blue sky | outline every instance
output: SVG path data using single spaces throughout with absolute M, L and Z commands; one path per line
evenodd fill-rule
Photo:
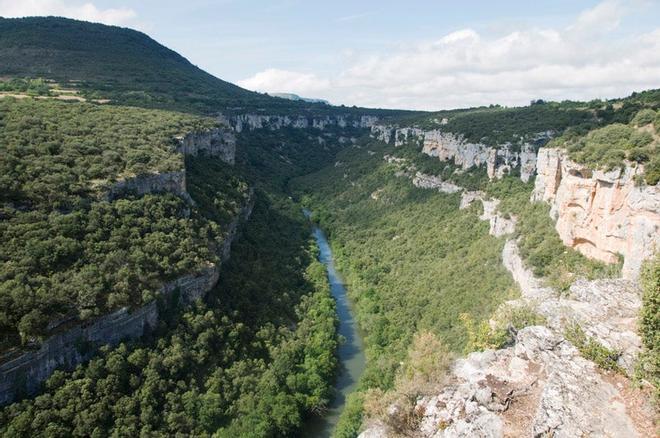
M 191 62 L 221 78 L 258 91 L 292 92 L 311 97 L 325 98 L 334 103 L 427 109 L 435 109 L 493 103 L 522 104 L 533 98 L 573 98 L 612 97 L 643 88 L 660 87 L 660 0 L 530 1 L 325 1 L 277 0 L 271 1 L 205 0 L 171 1 L 141 0 L 0 0 L 0 16 L 59 15 L 138 28 L 188 58 Z

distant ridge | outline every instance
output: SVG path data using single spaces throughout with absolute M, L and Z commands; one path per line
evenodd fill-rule
M 192 64 L 187 59 L 141 32 L 131 29 L 58 17 L 0 18 L 0 77 L 39 77 L 56 80 L 78 88 L 86 97 L 110 99 L 112 103 L 153 108 L 158 108 L 206 114 L 255 112 L 269 114 L 286 114 L 347 112 L 396 114 L 401 112 L 330 106 L 313 100 L 280 99 L 247 90 L 217 78 Z M 226 63 L 234 62 L 227 58 Z
M 290 93 L 268 93 L 268 95 L 275 97 L 286 99 L 294 101 L 301 101 L 315 103 L 322 103 L 328 105 L 330 104 L 327 100 L 314 98 L 308 98 L 302 97 L 296 94 Z

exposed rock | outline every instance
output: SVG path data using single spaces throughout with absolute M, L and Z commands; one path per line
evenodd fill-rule
M 556 228 L 564 243 L 589 257 L 608 263 L 618 263 L 619 253 L 625 257 L 622 273 L 625 278 L 633 279 L 638 276 L 642 262 L 653 255 L 660 247 L 660 186 L 636 186 L 634 178 L 644 170 L 639 166 L 635 168 L 628 166 L 624 169 L 607 172 L 589 169 L 570 160 L 563 150 L 552 148 L 540 148 L 538 156 L 538 173 L 532 200 L 549 202 L 551 206 L 551 215 L 556 221 Z
M 417 172 L 414 177 L 412 181 L 413 185 L 420 188 L 431 189 L 436 189 L 440 192 L 445 193 L 454 193 L 459 192 L 464 189 L 450 182 L 444 181 L 439 177 L 431 175 L 422 174 L 421 172 Z
M 118 181 L 111 186 L 107 191 L 104 197 L 105 200 L 111 201 L 127 193 L 133 193 L 140 196 L 151 193 L 156 193 L 169 192 L 190 201 L 190 197 L 186 189 L 186 184 L 185 171 L 146 174 Z
M 209 156 L 214 157 L 218 157 L 225 162 L 233 165 L 235 161 L 236 141 L 236 137 L 230 129 L 218 128 L 205 131 L 189 133 L 178 139 L 180 144 L 177 150 L 185 155 L 197 156 L 202 150 Z
M 515 230 L 516 220 L 516 216 L 504 216 L 497 211 L 500 201 L 497 199 L 487 197 L 484 192 L 476 191 L 467 191 L 462 194 L 459 208 L 464 209 L 470 206 L 475 201 L 481 201 L 483 208 L 483 212 L 479 219 L 489 222 L 490 226 L 489 233 L 497 238 L 508 234 L 512 234 Z
M 403 145 L 407 143 L 412 143 L 416 144 L 421 145 L 424 139 L 424 132 L 422 129 L 413 127 L 407 127 L 403 128 L 396 129 L 394 134 L 395 146 L 398 147 Z
M 468 143 L 463 136 L 439 130 L 424 130 L 414 127 L 406 127 L 400 128 L 389 125 L 372 125 L 371 130 L 372 137 L 389 144 L 393 143 L 397 147 L 407 143 L 423 145 L 422 152 L 433 157 L 437 157 L 442 161 L 452 161 L 464 171 L 474 167 L 486 166 L 487 173 L 490 179 L 499 178 L 511 173 L 516 169 L 520 169 L 520 179 L 527 183 L 536 171 L 536 156 L 534 144 L 523 143 L 520 148 L 520 152 L 515 152 L 512 144 L 508 143 L 500 145 L 496 148 L 490 147 L 480 143 Z M 535 143 L 541 138 L 546 139 L 547 133 L 541 133 L 534 138 Z
M 546 327 L 536 326 L 522 329 L 517 335 L 515 346 L 495 351 L 490 350 L 470 354 L 467 358 L 456 361 L 452 369 L 448 384 L 436 395 L 418 399 L 415 411 L 421 414 L 419 425 L 410 435 L 424 437 L 492 437 L 515 436 L 531 437 L 544 436 L 567 437 L 591 436 L 598 437 L 631 437 L 642 436 L 626 409 L 626 402 L 619 387 L 612 384 L 600 374 L 593 363 L 581 357 L 578 351 L 569 342 Z M 374 423 L 360 437 L 394 436 L 382 423 Z
M 14 357 L 0 357 L 0 405 L 10 403 L 14 398 L 17 391 L 25 390 L 30 394 L 35 393 L 43 382 L 57 369 L 71 369 L 76 365 L 90 359 L 101 345 L 116 345 L 124 340 L 136 339 L 142 336 L 157 324 L 159 316 L 156 301 L 152 301 L 136 309 L 121 308 L 113 312 L 90 321 L 85 321 L 46 339 L 37 351 L 29 351 Z M 182 276 L 163 285 L 158 293 L 167 295 L 178 289 L 182 302 L 189 303 L 201 298 L 214 287 L 218 280 L 220 265 L 211 264 L 198 272 Z M 225 239 L 218 251 L 221 263 L 229 259 L 232 242 L 236 239 L 239 222 L 249 218 L 253 206 L 252 191 L 249 200 L 238 216 L 228 227 Z
M 311 127 L 322 130 L 329 126 L 337 126 L 341 128 L 349 127 L 358 128 L 369 128 L 378 122 L 378 117 L 365 115 L 358 116 L 352 115 L 342 115 L 319 117 L 309 117 L 300 115 L 294 117 L 278 115 L 248 114 L 224 115 L 220 114 L 218 119 L 239 133 L 245 130 L 264 129 L 277 130 L 287 127 L 303 129 Z

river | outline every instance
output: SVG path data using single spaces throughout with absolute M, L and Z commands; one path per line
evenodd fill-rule
M 338 347 L 338 355 L 340 363 L 340 368 L 335 385 L 336 396 L 329 406 L 324 416 L 315 418 L 307 422 L 303 430 L 303 436 L 312 438 L 321 437 L 330 437 L 344 407 L 348 394 L 355 390 L 358 381 L 365 367 L 365 360 L 363 342 L 356 323 L 353 317 L 351 306 L 344 283 L 335 268 L 332 252 L 325 235 L 319 227 L 314 226 L 313 233 L 320 251 L 319 261 L 325 265 L 332 294 L 336 302 L 337 313 L 339 320 L 339 334 L 346 340 Z M 309 217 L 311 213 L 305 209 L 305 215 Z

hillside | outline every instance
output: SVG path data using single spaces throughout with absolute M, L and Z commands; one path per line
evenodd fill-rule
M 132 29 L 55 17 L 35 17 L 16 19 L 0 18 L 0 77 L 41 78 L 57 81 L 64 86 L 80 89 L 84 97 L 110 99 L 113 103 L 136 106 L 190 111 L 203 114 L 258 112 L 268 114 L 314 114 L 353 113 L 356 109 L 329 106 L 322 103 L 289 100 L 252 92 L 217 78 L 195 66 L 182 56 L 155 41 L 147 35 Z M 395 111 L 358 109 L 358 113 L 385 114 L 402 114 Z

